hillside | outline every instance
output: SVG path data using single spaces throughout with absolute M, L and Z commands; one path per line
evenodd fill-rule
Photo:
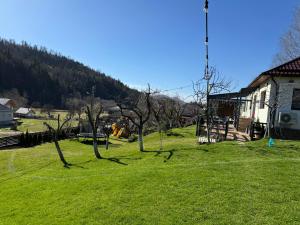
M 31 46 L 24 42 L 21 44 L 17 44 L 12 41 L 0 40 L 0 93 L 5 93 L 13 89 L 17 89 L 21 96 L 26 96 L 28 103 L 42 106 L 47 104 L 59 108 L 64 108 L 66 99 L 73 97 L 81 98 L 85 96 L 94 84 L 96 88 L 95 96 L 104 99 L 108 99 L 123 98 L 129 95 L 136 93 L 136 90 L 131 89 L 118 80 L 112 78 L 101 72 L 96 71 L 80 63 L 54 52 L 49 51 L 45 48 L 40 48 L 36 46 Z
M 225 142 L 212 145 L 196 145 L 194 133 L 195 127 L 172 130 L 174 135 L 164 137 L 164 150 L 159 152 L 159 135 L 155 133 L 145 137 L 146 152 L 139 153 L 137 143 L 128 143 L 122 140 L 111 139 L 110 150 L 106 151 L 102 145 L 100 149 L 105 159 L 96 160 L 93 154 L 92 145 L 84 144 L 74 140 L 61 141 L 61 145 L 67 160 L 74 165 L 68 169 L 64 168 L 59 160 L 53 143 L 44 144 L 33 148 L 0 151 L 0 186 L 1 190 L 0 201 L 0 224 L 156 224 L 265 224 L 297 224 L 300 219 L 300 188 L 300 147 L 299 142 L 277 140 L 275 147 L 269 148 L 265 140 L 240 144 L 236 142 Z

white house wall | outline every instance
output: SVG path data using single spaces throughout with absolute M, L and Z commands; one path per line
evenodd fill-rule
M 271 104 L 269 103 L 273 101 L 273 94 L 270 94 L 274 91 L 273 85 L 271 79 L 263 84 L 253 92 L 244 98 L 247 100 L 244 106 L 241 107 L 241 117 L 244 118 L 253 118 L 254 120 L 254 121 L 258 121 L 264 123 L 268 122 L 269 110 L 267 104 Z M 261 93 L 263 92 L 266 91 L 266 95 L 265 100 L 266 106 L 265 104 L 264 108 L 260 108 Z M 254 103 L 254 96 L 256 96 L 256 103 Z M 255 109 L 254 119 L 253 117 L 253 113 L 254 109 Z M 250 109 L 250 105 L 251 103 L 251 107 Z
M 295 88 L 300 89 L 300 78 L 277 78 L 276 80 L 278 81 L 279 87 L 279 91 L 278 98 L 279 106 L 276 115 L 276 126 L 279 126 L 278 121 L 279 116 L 279 112 L 289 112 L 293 113 L 297 115 L 297 119 L 295 123 L 288 128 L 295 129 L 300 129 L 300 110 L 293 110 L 291 109 L 292 101 L 293 91 Z M 291 84 L 290 82 L 291 80 L 295 81 Z

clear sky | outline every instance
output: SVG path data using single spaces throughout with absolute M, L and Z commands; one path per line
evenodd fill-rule
M 203 0 L 0 0 L 0 37 L 15 40 L 20 43 L 23 39 L 31 44 L 41 45 L 70 57 L 116 78 L 131 86 L 142 87 L 149 83 L 155 88 L 162 89 L 170 89 L 187 85 L 203 76 L 204 66 L 204 23 Z M 292 21 L 294 11 L 296 6 L 300 4 L 299 0 L 210 0 L 209 16 L 210 56 L 211 65 L 216 66 L 219 72 L 226 77 L 233 80 L 238 88 L 245 86 L 258 74 L 270 68 L 274 54 L 278 51 L 280 37 L 288 28 Z M 182 90 L 176 90 L 180 95 L 186 96 L 193 92 L 190 87 Z

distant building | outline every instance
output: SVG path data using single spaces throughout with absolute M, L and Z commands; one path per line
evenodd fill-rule
M 13 113 L 12 109 L 11 109 L 8 107 L 4 105 L 0 104 L 0 126 L 4 126 L 11 125 L 13 122 Z
M 24 108 L 23 107 L 19 108 L 15 113 L 16 118 L 17 117 L 24 118 L 34 118 L 35 116 L 35 112 L 30 108 Z
M 16 102 L 14 100 L 6 98 L 0 98 L 0 104 L 5 106 L 11 109 L 17 108 L 16 107 Z

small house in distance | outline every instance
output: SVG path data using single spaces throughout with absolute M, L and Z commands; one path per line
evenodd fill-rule
M 34 118 L 35 116 L 35 112 L 30 108 L 24 108 L 22 107 L 18 109 L 15 113 L 15 117 L 24 118 Z
M 13 113 L 11 109 L 6 106 L 5 106 L 1 104 L 0 105 L 0 127 L 8 126 L 12 124 L 13 124 Z
M 16 102 L 14 100 L 6 98 L 0 98 L 0 104 L 9 108 L 10 109 L 15 109 L 16 107 Z

